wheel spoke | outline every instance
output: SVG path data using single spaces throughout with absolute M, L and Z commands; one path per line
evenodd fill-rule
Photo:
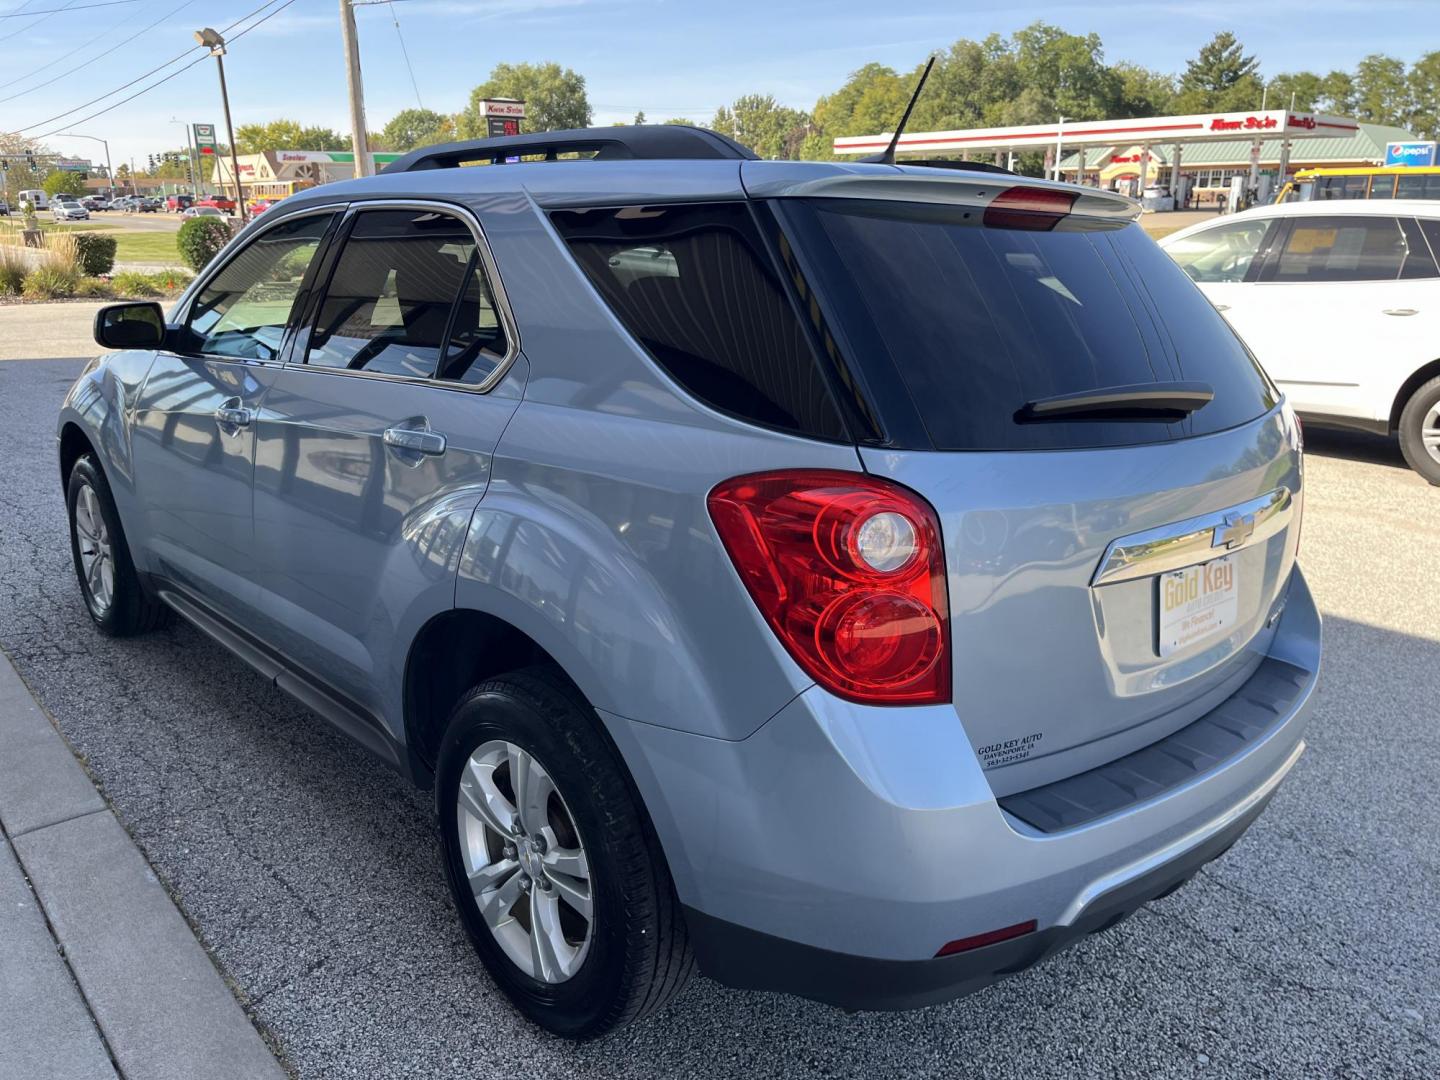
M 102 571 L 103 560 L 97 552 L 91 559 L 86 569 L 86 584 L 95 600 L 100 600 L 100 591 L 102 583 Z
M 560 874 L 551 873 L 547 876 L 554 893 L 565 900 L 567 904 L 588 921 L 592 916 L 592 905 L 589 882 L 584 879 L 570 877 Z
M 555 789 L 549 776 L 530 754 L 512 743 L 508 747 L 511 785 L 515 795 L 515 802 L 523 829 L 532 835 L 540 835 L 548 824 L 547 804 L 550 793 Z
M 534 968 L 534 977 L 545 982 L 558 982 L 569 975 L 567 957 L 573 959 L 573 949 L 565 940 L 561 927 L 557 900 L 553 895 L 539 890 L 533 890 L 531 904 L 531 956 Z
M 497 887 L 481 893 L 476 897 L 480 912 L 488 925 L 494 930 L 512 918 L 512 908 L 524 894 L 521 884 L 523 876 L 517 873 L 510 877 Z
M 559 873 L 570 877 L 589 881 L 588 861 L 583 851 L 577 848 L 563 848 L 551 846 L 545 853 L 542 860 L 549 873 Z M 553 844 L 553 833 L 547 833 L 547 839 Z
M 519 863 L 516 859 L 502 858 L 471 871 L 467 875 L 474 896 L 479 902 L 483 893 L 498 887 L 519 870 Z
M 459 790 L 460 805 L 468 813 L 499 834 L 509 836 L 513 830 L 514 810 L 495 787 L 493 781 L 493 767 L 478 762 L 471 758 L 462 775 Z
M 83 497 L 77 500 L 75 510 L 75 522 L 77 530 L 85 540 L 89 541 L 92 545 L 98 540 L 89 508 Z

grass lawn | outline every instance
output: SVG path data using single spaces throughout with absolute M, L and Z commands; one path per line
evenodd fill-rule
M 120 263 L 132 263 L 159 266 L 183 266 L 176 245 L 176 232 L 155 230 L 127 230 L 124 221 L 91 220 L 86 222 L 59 223 L 41 218 L 39 223 L 42 231 L 52 234 L 67 232 L 105 232 L 114 236 L 117 242 L 116 261 Z M 12 228 L 7 227 L 6 219 L 0 219 L 0 233 L 13 231 L 16 235 L 11 242 L 19 244 L 20 221 L 16 217 Z

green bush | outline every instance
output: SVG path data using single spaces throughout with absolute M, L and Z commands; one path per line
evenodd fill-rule
M 102 299 L 115 297 L 115 291 L 110 281 L 98 277 L 91 276 L 80 279 L 74 294 L 78 297 Z
M 78 275 L 74 271 L 58 265 L 52 264 L 43 266 L 29 272 L 24 279 L 23 294 L 25 298 L 35 300 L 46 300 L 73 296 L 79 283 Z
M 20 249 L 10 245 L 0 245 L 0 295 L 15 295 L 21 292 L 24 280 L 29 268 L 29 262 Z
M 115 237 L 98 233 L 79 232 L 72 234 L 76 245 L 78 262 L 82 273 L 87 276 L 100 276 L 110 272 L 114 264 L 117 245 L 117 241 Z
M 228 221 L 222 218 L 205 216 L 192 218 L 183 223 L 177 235 L 177 248 L 184 262 L 194 270 L 200 270 L 214 257 L 230 238 L 231 232 Z
M 160 295 L 160 290 L 152 280 L 150 274 L 134 271 L 123 271 L 113 275 L 110 282 L 112 288 L 117 296 L 132 298 L 145 298 Z

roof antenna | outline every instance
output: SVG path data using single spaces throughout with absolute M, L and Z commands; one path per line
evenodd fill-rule
M 879 154 L 867 156 L 859 159 L 862 163 L 894 164 L 898 142 L 906 126 L 912 111 L 921 93 L 935 62 L 936 57 L 933 53 L 929 58 L 889 143 L 885 151 Z

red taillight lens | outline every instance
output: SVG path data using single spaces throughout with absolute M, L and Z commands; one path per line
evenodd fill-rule
M 1079 193 L 1024 186 L 1014 186 L 1003 191 L 988 204 L 983 215 L 983 223 L 989 227 L 1041 231 L 1049 231 L 1070 212 Z
M 1036 931 L 1038 925 L 1036 920 L 1032 919 L 1024 922 L 949 942 L 941 947 L 935 954 L 937 958 L 969 951 L 1027 935 Z
M 725 547 L 757 606 L 796 661 L 827 690 L 853 701 L 875 704 L 927 704 L 949 702 L 948 618 L 939 522 L 932 508 L 916 494 L 893 483 L 853 472 L 799 470 L 742 476 L 718 485 L 710 494 L 707 505 Z

